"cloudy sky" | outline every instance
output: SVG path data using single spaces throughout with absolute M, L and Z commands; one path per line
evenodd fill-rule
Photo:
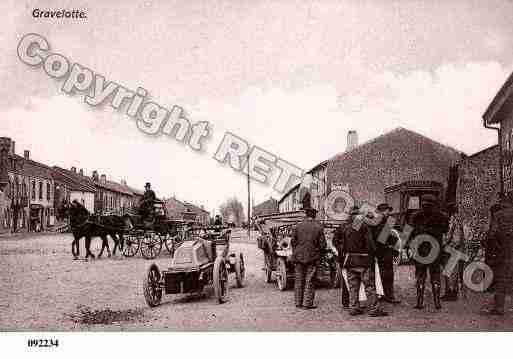
M 513 0 L 466 1 L 361 0 L 319 1 L 110 1 L 1 1 L 0 10 L 4 16 L 0 25 L 0 136 L 11 136 L 17 143 L 17 153 L 29 148 L 34 159 L 53 165 L 83 168 L 89 174 L 95 169 L 114 180 L 126 179 L 131 186 L 142 187 L 145 181 L 152 181 L 159 197 L 172 195 L 215 209 L 227 196 L 236 195 L 245 203 L 245 178 L 212 159 L 225 131 L 229 131 L 300 167 L 307 169 L 345 149 L 347 130 L 357 129 L 361 143 L 401 125 L 470 154 L 496 143 L 495 132 L 483 129 L 481 117 L 491 100 L 513 69 Z M 40 68 L 31 68 L 18 59 L 16 52 L 18 41 L 27 33 L 41 33 L 49 42 L 52 50 L 134 91 L 139 86 L 148 90 L 153 101 L 170 108 L 174 105 L 182 106 L 191 122 L 208 121 L 213 127 L 213 136 L 205 145 L 205 153 L 198 153 L 170 138 L 145 136 L 124 112 L 105 107 L 93 108 L 83 102 L 83 94 L 67 95 L 60 90 L 62 82 L 51 78 Z M 87 20 L 32 18 L 33 9 L 58 9 L 62 8 L 86 10 Z M 270 185 L 254 185 L 254 194 L 257 202 L 274 194 Z

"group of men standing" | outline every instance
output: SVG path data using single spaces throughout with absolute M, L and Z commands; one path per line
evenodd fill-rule
M 388 204 L 382 204 L 376 209 L 380 215 L 379 219 L 373 227 L 360 220 L 361 216 L 358 206 L 351 209 L 350 220 L 336 229 L 333 235 L 333 243 L 338 252 L 338 260 L 346 274 L 347 282 L 342 281 L 342 303 L 344 308 L 350 308 L 350 315 L 358 315 L 363 313 L 359 299 L 359 290 L 362 283 L 364 284 L 367 298 L 370 305 L 369 315 L 379 317 L 389 314 L 382 309 L 376 293 L 375 278 L 375 270 L 376 260 L 382 274 L 384 294 L 382 300 L 392 303 L 399 303 L 394 294 L 394 282 L 393 261 L 394 253 L 392 236 L 388 236 L 382 243 L 377 241 L 380 233 L 385 230 L 388 217 L 392 209 Z M 297 308 L 312 309 L 316 308 L 314 301 L 315 294 L 314 279 L 318 263 L 327 246 L 322 224 L 315 220 L 317 210 L 310 208 L 305 208 L 307 218 L 295 227 L 291 240 L 292 252 L 292 259 L 295 264 L 295 303 Z
M 333 244 L 337 250 L 339 260 L 346 280 L 342 280 L 342 304 L 352 316 L 364 313 L 360 305 L 359 293 L 362 282 L 365 288 L 370 316 L 381 317 L 389 314 L 383 310 L 380 301 L 396 304 L 400 302 L 394 295 L 394 256 L 398 254 L 396 249 L 397 235 L 392 235 L 389 217 L 393 209 L 385 202 L 376 207 L 375 216 L 367 216 L 361 213 L 359 207 L 353 207 L 350 213 L 350 219 L 335 230 L 333 234 Z M 442 277 L 442 266 L 447 265 L 446 246 L 461 249 L 464 233 L 454 207 L 451 218 L 441 210 L 439 201 L 436 196 L 428 194 L 421 197 L 421 208 L 409 220 L 410 229 L 406 241 L 412 250 L 415 267 L 416 289 L 417 298 L 415 308 L 420 309 L 424 308 L 424 298 L 425 286 L 428 272 L 430 278 L 435 309 L 441 309 L 441 300 L 456 300 L 458 292 L 458 274 L 462 272 L 458 268 L 446 274 L 445 295 L 441 298 Z M 322 224 L 315 220 L 316 212 L 313 208 L 305 208 L 307 218 L 295 228 L 291 242 L 293 253 L 292 258 L 296 265 L 295 276 L 295 303 L 297 307 L 310 309 L 315 308 L 314 303 L 315 290 L 313 281 L 318 262 L 327 245 Z M 513 244 L 505 237 L 513 235 L 513 201 L 506 201 L 492 219 L 489 239 L 492 238 L 490 246 L 499 247 L 508 253 L 503 254 L 496 275 L 497 284 L 496 304 L 489 314 L 499 314 L 504 312 L 504 293 L 509 271 L 504 266 L 513 264 Z M 376 290 L 376 271 L 379 268 L 384 295 L 379 299 Z

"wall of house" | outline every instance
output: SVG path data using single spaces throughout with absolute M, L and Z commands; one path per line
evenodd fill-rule
M 462 160 L 459 164 L 458 169 L 458 185 L 456 197 L 459 214 L 461 218 L 471 231 L 473 240 L 478 241 L 484 238 L 489 226 L 489 209 L 495 203 L 498 198 L 500 177 L 499 172 L 499 146 L 495 146 Z
M 509 113 L 511 114 L 501 123 L 501 132 L 500 132 L 503 151 L 503 160 L 504 188 L 505 193 L 513 192 L 513 113 Z

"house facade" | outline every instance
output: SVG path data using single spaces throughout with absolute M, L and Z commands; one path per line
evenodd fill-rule
M 1 139 L 2 147 L 10 149 L 3 152 L 2 167 L 4 185 L 0 207 L 1 215 L 0 225 L 3 230 L 20 231 L 18 230 L 39 231 L 54 225 L 55 220 L 54 203 L 54 183 L 50 167 L 31 159 L 29 151 L 24 151 L 23 157 L 16 154 L 15 141 L 5 137 Z
M 485 128 L 497 131 L 498 137 L 499 161 L 498 165 L 499 169 L 499 189 L 502 194 L 506 195 L 513 194 L 513 73 L 512 73 L 491 102 L 483 116 L 483 124 Z
M 94 213 L 95 197 L 96 189 L 89 178 L 82 175 L 82 176 L 72 173 L 72 172 L 62 168 L 54 166 L 53 169 L 53 174 L 55 185 L 55 208 L 58 209 L 65 202 L 69 203 L 75 200 L 82 204 L 90 213 Z

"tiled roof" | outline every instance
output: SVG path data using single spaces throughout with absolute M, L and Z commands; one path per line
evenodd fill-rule
M 94 193 L 96 192 L 96 188 L 94 186 L 93 182 L 87 177 L 75 174 L 72 172 L 61 168 L 54 165 L 53 172 L 54 180 L 63 182 L 73 191 L 89 192 Z
M 96 186 L 101 187 L 110 191 L 119 193 L 132 196 L 133 192 L 128 187 L 116 182 L 111 181 L 107 180 L 106 182 L 94 182 Z
M 13 171 L 12 169 L 8 170 L 21 175 L 46 179 L 52 179 L 52 175 L 51 168 L 43 164 L 30 159 L 28 160 L 21 156 L 15 155 L 14 157 L 17 163 L 16 168 L 17 169 Z

